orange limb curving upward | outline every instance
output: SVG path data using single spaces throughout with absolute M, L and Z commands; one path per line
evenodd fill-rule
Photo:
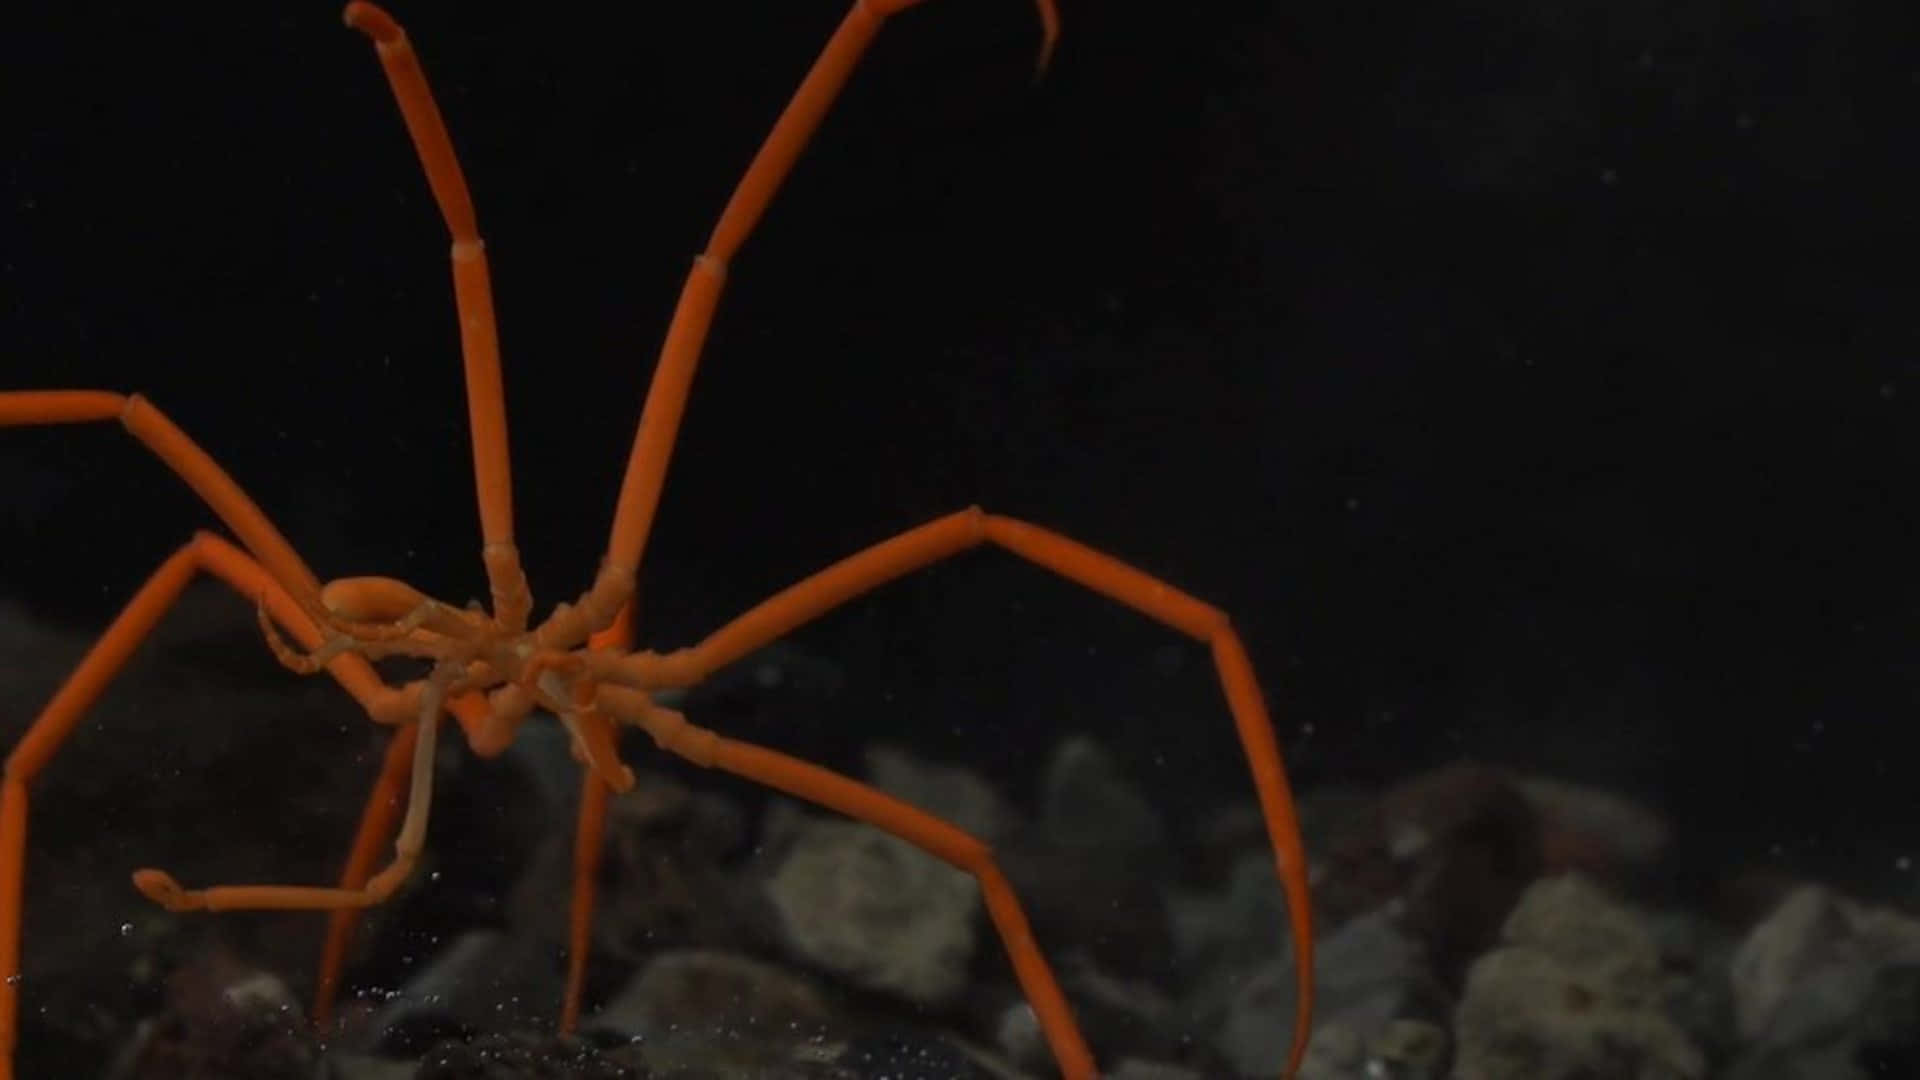
M 401 26 L 380 7 L 355 0 L 343 17 L 373 42 L 449 233 L 490 611 L 453 608 L 389 578 L 353 578 L 322 585 L 288 541 L 219 464 L 145 398 L 93 390 L 0 392 L 0 426 L 117 421 L 192 488 L 239 542 L 200 532 L 155 570 L 63 684 L 6 759 L 0 817 L 0 1080 L 10 1080 L 17 1032 L 29 785 L 196 574 L 209 574 L 255 603 L 273 653 L 294 671 L 330 674 L 378 723 L 396 728 L 337 886 L 228 885 L 188 889 L 157 868 L 136 871 L 135 887 L 169 909 L 313 909 L 331 913 L 316 989 L 315 1019 L 326 1022 L 359 909 L 385 900 L 406 878 L 424 846 L 439 722 L 450 715 L 478 753 L 499 753 L 536 707 L 554 714 L 570 731 L 583 766 L 563 1029 L 579 1020 L 606 800 L 634 783 L 613 747 L 618 727 L 638 727 L 662 748 L 700 766 L 720 769 L 883 828 L 976 877 L 1015 974 L 1063 1075 L 1076 1080 L 1096 1076 L 1095 1062 L 1019 901 L 986 844 L 943 821 L 857 781 L 762 746 L 725 738 L 654 702 L 654 692 L 684 688 L 875 587 L 979 545 L 993 545 L 1180 631 L 1208 647 L 1253 779 L 1289 907 L 1299 990 L 1292 1049 L 1281 1071 L 1290 1077 L 1301 1064 L 1311 1020 L 1313 951 L 1305 853 L 1273 728 L 1245 649 L 1222 612 L 1098 551 L 1038 526 L 971 508 L 928 522 L 856 553 L 748 609 L 690 648 L 664 653 L 632 650 L 628 607 L 697 363 L 732 258 L 751 232 L 886 18 L 919 0 L 856 0 L 766 137 L 689 272 L 646 397 L 600 571 L 588 590 L 538 623 L 514 538 L 506 417 L 488 263 L 465 179 L 417 56 Z M 398 687 L 384 682 L 371 662 L 390 655 L 426 661 L 430 673 Z M 1059 33 L 1052 0 L 1038 0 L 1043 70 Z

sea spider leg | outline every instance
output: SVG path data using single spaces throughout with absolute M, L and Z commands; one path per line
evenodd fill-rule
M 782 111 L 727 202 L 704 248 L 694 259 L 673 314 L 650 384 L 622 483 L 601 575 L 579 604 L 580 610 L 609 610 L 625 602 L 649 536 L 701 350 L 712 323 L 729 264 L 754 229 L 886 19 L 922 0 L 855 0 Z M 563 1030 L 569 1030 L 578 1017 L 585 970 L 585 949 L 594 901 L 593 876 L 601 845 L 597 831 L 604 822 L 606 793 L 589 778 L 584 783 L 577 831 L 569 981 L 563 1005 Z M 1059 35 L 1059 19 L 1052 0 L 1035 0 L 1043 32 L 1036 70 L 1044 69 Z
M 452 239 L 451 260 L 460 330 L 476 487 L 483 534 L 483 557 L 493 597 L 493 616 L 507 633 L 524 630 L 533 601 L 514 541 L 510 460 L 497 326 L 487 260 L 471 196 L 443 120 L 417 56 L 401 26 L 379 7 L 357 0 L 343 9 L 346 24 L 365 33 L 373 43 Z
M 405 881 L 422 852 L 430 813 L 438 724 L 444 704 L 444 686 L 452 679 L 452 671 L 438 671 L 426 681 L 420 700 L 407 809 L 390 863 L 359 888 L 271 885 L 221 885 L 185 890 L 166 872 L 147 868 L 135 872 L 134 882 L 144 895 L 172 911 L 207 910 L 336 910 L 343 907 L 364 907 L 383 902 Z
M 696 646 L 665 655 L 635 654 L 625 661 L 635 686 L 687 686 L 875 587 L 987 542 L 1140 612 L 1208 646 L 1254 782 L 1279 876 L 1286 894 L 1295 948 L 1296 1011 L 1294 1033 L 1284 1075 L 1295 1075 L 1304 1057 L 1313 1011 L 1313 946 L 1310 890 L 1297 813 L 1268 713 L 1244 647 L 1224 613 L 1114 558 L 1064 536 L 1015 519 L 987 514 L 976 507 L 937 519 L 860 551 L 779 593 L 727 623 Z M 1077 1037 L 1068 1014 L 1051 1015 L 1039 1014 L 1056 1049 Z M 1016 962 L 1043 964 L 1030 937 L 1005 935 L 1005 946 Z M 782 789 L 816 799 L 809 774 L 779 773 Z M 864 803 L 865 811 L 849 811 L 883 828 L 895 828 L 888 809 Z
M 58 751 L 86 713 L 199 573 L 205 573 L 251 600 L 257 600 L 301 645 L 318 647 L 322 634 L 305 610 L 262 564 L 220 536 L 200 531 L 157 568 L 73 670 L 7 758 L 0 807 L 0 1080 L 11 1080 L 16 1043 L 29 785 Z M 326 670 L 372 715 L 377 717 L 419 708 L 420 689 L 385 685 L 364 658 L 349 654 L 333 658 Z

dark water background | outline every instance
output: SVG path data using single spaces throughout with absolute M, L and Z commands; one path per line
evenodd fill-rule
M 1675 3 L 1344 5 L 1063 3 L 1066 35 L 1047 79 L 1032 85 L 1033 14 L 1016 0 L 937 0 L 894 21 L 739 261 L 701 372 L 642 579 L 643 643 L 682 645 L 796 577 L 893 532 L 970 503 L 1035 520 L 1102 547 L 1233 613 L 1266 684 L 1299 784 L 1381 781 L 1464 755 L 1517 763 L 1638 793 L 1717 852 L 1912 893 L 1914 764 L 1902 754 L 1920 697 L 1915 491 L 1920 465 L 1914 22 L 1895 5 Z M 144 390 L 233 470 L 321 574 L 397 574 L 455 603 L 482 592 L 444 236 L 371 51 L 329 4 L 64 5 L 9 17 L 0 268 L 0 383 Z M 842 9 L 814 2 L 556 7 L 399 4 L 441 97 L 488 236 L 507 362 L 521 543 L 542 602 L 571 596 L 591 580 L 652 358 L 683 273 L 747 158 Z M 980 768 L 1021 794 L 1058 734 L 1100 730 L 1178 814 L 1242 796 L 1246 782 L 1203 654 L 1162 628 L 988 552 L 890 587 L 798 636 L 848 678 L 832 701 L 706 717 L 731 732 L 847 765 L 880 734 Z M 59 626 L 98 629 L 159 559 L 211 517 L 122 435 L 102 429 L 0 432 L 0 593 Z M 234 670 L 273 678 L 271 658 L 249 643 Z

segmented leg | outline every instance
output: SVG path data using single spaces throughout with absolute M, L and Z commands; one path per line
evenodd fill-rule
M 568 968 L 560 1022 L 561 1033 L 572 1032 L 580 1017 L 590 950 L 592 921 L 597 899 L 598 869 L 603 850 L 608 800 L 613 793 L 607 782 L 592 768 L 583 768 L 572 866 L 573 872 L 569 924 Z M 624 651 L 631 648 L 632 626 L 631 611 L 622 611 L 611 627 L 594 636 L 588 644 L 591 648 Z M 605 725 L 608 719 L 597 714 L 592 721 Z M 611 731 L 603 733 L 611 746 Z
M 856 0 L 784 109 L 731 196 L 704 249 L 695 259 L 672 317 L 650 385 L 620 491 L 608 544 L 607 561 L 631 574 L 637 568 L 651 530 L 690 386 L 731 260 L 752 231 L 887 17 L 913 6 L 922 0 Z M 1044 34 L 1039 63 L 1043 68 L 1060 31 L 1054 0 L 1036 0 Z
M 608 806 L 612 791 L 605 781 L 591 769 L 583 769 L 573 852 L 573 873 L 568 936 L 568 966 L 559 1027 L 563 1034 L 573 1032 L 580 1019 L 591 947 L 592 920 L 597 904 L 597 871 L 603 854 Z
M 687 722 L 679 713 L 635 700 L 629 718 L 649 731 L 661 746 L 697 764 L 717 768 L 873 825 L 976 877 L 990 917 L 1001 939 L 1022 988 L 1065 1080 L 1094 1080 L 1096 1065 L 1049 964 L 1034 942 L 1030 923 L 1017 896 L 984 843 L 959 828 L 872 787 L 816 765 L 755 744 L 729 739 Z M 621 695 L 617 688 L 610 693 L 617 700 Z
M 371 38 L 433 195 L 452 239 L 450 255 L 461 340 L 477 498 L 483 536 L 483 556 L 493 600 L 493 617 L 512 632 L 524 629 L 533 603 L 514 540 L 510 458 L 496 318 L 486 255 L 468 185 L 425 73 L 403 28 L 387 12 L 372 3 L 354 2 L 344 7 L 343 21 Z M 413 759 L 414 731 L 398 732 L 365 808 L 339 887 L 350 893 L 365 888 L 376 861 L 398 825 L 398 798 Z M 331 912 L 314 998 L 315 1024 L 328 1023 L 359 917 L 359 907 L 337 907 Z M 501 739 L 489 735 L 483 742 L 497 752 Z M 480 747 L 475 727 L 467 726 L 468 738 Z
M 281 587 L 311 612 L 319 610 L 319 584 L 313 573 L 257 505 L 210 456 L 159 410 L 141 396 L 89 390 L 0 392 L 0 427 L 65 424 L 117 420 L 201 497 Z
M 367 35 L 374 44 L 430 187 L 452 239 L 451 261 L 461 339 L 477 497 L 483 534 L 483 557 L 493 598 L 493 615 L 510 633 L 524 630 L 533 603 L 514 540 L 510 460 L 497 328 L 487 259 L 470 193 L 442 117 L 418 59 L 400 25 L 378 6 L 358 0 L 344 7 L 344 22 Z
M 322 635 L 303 609 L 265 567 L 225 540 L 209 533 L 199 533 L 158 567 L 75 668 L 7 758 L 0 802 L 0 1080 L 11 1080 L 17 1029 L 22 914 L 30 783 L 66 741 L 85 714 L 198 573 L 207 573 L 250 600 L 258 602 L 297 640 L 310 647 L 318 646 Z M 385 685 L 361 657 L 340 656 L 327 666 L 330 674 L 371 712 L 399 692 Z
M 861 551 L 779 593 L 734 619 L 696 646 L 663 656 L 636 654 L 626 661 L 639 685 L 688 686 L 871 589 L 973 547 L 988 542 L 1155 619 L 1209 646 L 1251 772 L 1288 906 L 1295 947 L 1297 1001 L 1294 1032 L 1285 1074 L 1292 1077 L 1301 1063 L 1310 1029 L 1313 1005 L 1313 939 L 1307 864 L 1296 811 L 1269 716 L 1243 645 L 1222 612 L 1103 553 L 1037 526 L 984 512 L 976 507 L 930 522 Z M 1040 963 L 1038 952 L 1029 938 L 1006 936 L 1006 948 L 1019 962 Z M 1047 1033 L 1057 1047 L 1078 1037 L 1067 1029 L 1068 1019 L 1040 1012 L 1041 1022 L 1060 1027 Z M 856 815 L 887 829 L 896 828 L 891 809 L 874 804 Z
M 617 504 L 603 573 L 581 607 L 593 605 L 604 588 L 630 585 L 644 551 L 705 337 L 710 328 L 729 263 L 753 230 L 886 18 L 922 0 L 856 0 L 783 110 L 730 197 L 703 250 L 695 258 L 672 317 L 646 397 Z M 564 1031 L 578 1020 L 594 900 L 594 871 L 601 847 L 606 791 L 590 774 L 584 779 L 575 848 L 575 888 L 571 918 L 568 986 L 561 1016 Z M 1060 32 L 1054 0 L 1035 0 L 1043 30 L 1036 70 L 1044 69 Z M 422 113 L 433 108 L 421 82 Z M 423 159 L 429 159 L 428 144 L 415 134 Z M 612 626 L 617 633 L 627 619 L 624 613 Z
M 608 799 L 613 793 L 606 780 L 592 768 L 583 768 L 574 852 L 569 927 L 568 967 L 560 1023 L 562 1033 L 573 1031 L 581 1014 L 593 919 L 597 896 L 597 871 L 603 847 Z M 413 725 L 398 730 L 386 757 L 378 783 L 369 798 L 339 888 L 354 892 L 365 887 L 382 852 L 393 839 L 413 752 Z M 348 952 L 361 913 L 360 906 L 337 907 L 331 915 L 314 998 L 314 1022 L 323 1028 L 331 1019 Z M 631 619 L 624 611 L 613 626 L 589 639 L 589 649 L 624 651 L 631 647 Z M 595 716 L 586 721 L 601 726 L 591 736 L 611 754 L 614 739 L 605 717 Z
M 383 759 L 381 770 L 367 801 L 338 885 L 343 890 L 359 890 L 365 887 L 398 828 L 408 786 L 419 729 L 417 725 L 407 725 L 396 730 Z M 347 956 L 362 908 L 341 907 L 331 910 L 314 992 L 313 1022 L 323 1032 L 331 1020 L 334 1002 L 341 983 Z
M 874 825 L 973 875 L 1026 997 L 1036 1015 L 1059 1069 L 1067 1080 L 1090 1080 L 1097 1075 L 1094 1061 L 1046 959 L 1034 942 L 1030 924 L 1014 891 L 983 842 L 944 821 L 869 786 L 807 762 L 750 743 L 720 737 L 713 744 L 713 766 Z
M 407 809 L 390 863 L 357 888 L 247 884 L 186 889 L 164 871 L 145 868 L 134 873 L 135 886 L 151 899 L 173 911 L 204 910 L 337 910 L 343 908 L 362 908 L 385 901 L 406 880 L 423 848 L 430 811 L 438 726 L 443 704 L 439 682 L 430 681 L 422 700 L 411 770 Z

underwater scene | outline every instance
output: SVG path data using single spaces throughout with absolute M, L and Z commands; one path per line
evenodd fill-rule
M 1914 27 L 1865 6 L 1702 3 L 1341 5 L 970 0 L 526 7 L 441 0 L 144 6 L 109 0 L 9 15 L 0 238 L 0 746 L 0 1080 L 1042 1080 L 1707 1080 L 1860 1080 L 1920 1076 L 1920 804 L 1908 734 L 1920 709 L 1920 349 Z

